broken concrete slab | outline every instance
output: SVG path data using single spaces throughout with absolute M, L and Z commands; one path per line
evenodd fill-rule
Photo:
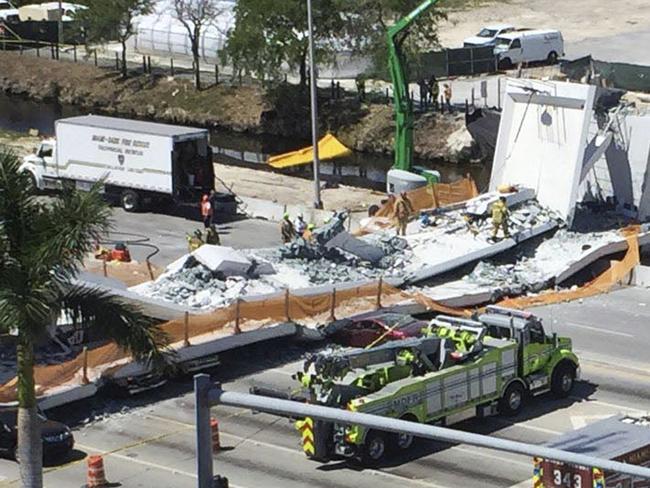
M 519 79 L 508 79 L 490 183 L 490 190 L 496 190 L 499 186 L 517 184 L 534 189 L 540 204 L 557 212 L 562 219 L 570 225 L 574 214 L 584 157 L 593 110 L 596 91 L 594 86 L 573 83 Z
M 252 263 L 249 259 L 240 252 L 230 247 L 205 244 L 190 254 L 195 260 L 213 273 L 218 273 L 225 277 L 234 276 L 247 276 Z
M 376 266 L 384 258 L 385 253 L 381 248 L 372 245 L 344 231 L 339 233 L 325 244 L 326 249 L 331 250 L 333 249 L 350 254 L 362 260 L 370 263 Z
M 589 233 L 577 233 L 563 229 L 535 248 L 532 257 L 524 253 L 514 263 L 498 264 L 482 261 L 475 267 L 473 271 L 461 279 L 435 286 L 413 289 L 446 306 L 457 307 L 471 307 L 493 302 L 507 296 L 516 296 L 528 293 L 536 293 L 547 288 L 560 285 L 601 258 L 627 250 L 627 240 L 618 230 Z M 640 247 L 650 244 L 650 226 L 645 225 L 638 237 Z

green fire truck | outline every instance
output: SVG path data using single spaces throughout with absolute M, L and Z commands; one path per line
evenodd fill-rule
M 579 373 L 579 363 L 569 338 L 546 334 L 539 318 L 530 313 L 490 305 L 485 312 L 470 319 L 439 316 L 424 329 L 422 337 L 390 342 L 370 349 L 334 349 L 322 351 L 307 358 L 302 371 L 294 375 L 301 383 L 307 402 L 417 422 L 449 425 L 459 420 L 473 416 L 483 417 L 495 414 L 514 416 L 522 410 L 527 395 L 537 395 L 550 391 L 560 397 L 568 396 Z M 296 426 L 302 433 L 303 449 L 308 457 L 324 463 L 337 456 L 356 458 L 369 465 L 379 463 L 388 452 L 410 449 L 414 441 L 413 436 L 369 430 L 359 426 L 342 425 L 306 418 L 297 421 Z

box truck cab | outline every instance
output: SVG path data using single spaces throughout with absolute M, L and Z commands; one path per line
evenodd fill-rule
M 564 56 L 564 41 L 561 32 L 557 30 L 533 30 L 523 29 L 501 35 L 496 39 L 494 52 L 498 59 L 499 67 L 504 69 L 508 69 L 520 63 L 527 63 L 545 61 L 551 64 L 556 63 L 559 57 Z
M 198 202 L 201 196 L 214 188 L 214 174 L 211 149 L 208 143 L 208 131 L 203 129 L 108 117 L 90 115 L 57 120 L 55 127 L 56 138 L 43 140 L 34 153 L 24 159 L 21 169 L 30 173 L 34 185 L 38 190 L 61 189 L 64 184 L 74 185 L 77 189 L 88 190 L 98 181 L 102 181 L 102 190 L 110 196 L 117 197 L 125 211 L 136 211 L 149 202 L 165 200 L 177 203 Z
M 514 30 L 514 26 L 507 24 L 497 24 L 493 25 L 489 25 L 484 27 L 474 36 L 464 39 L 464 47 L 479 47 L 494 46 L 497 38 L 503 34 L 510 32 Z

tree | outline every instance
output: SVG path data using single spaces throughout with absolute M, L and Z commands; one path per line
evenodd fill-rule
M 210 24 L 220 15 L 224 12 L 224 8 L 220 7 L 221 2 L 217 0 L 173 0 L 173 13 L 175 17 L 185 28 L 188 34 L 190 41 L 193 60 L 193 66 L 195 86 L 197 90 L 201 90 L 200 67 L 200 46 L 201 36 L 205 27 Z
M 45 335 L 47 327 L 66 310 L 80 324 L 95 328 L 99 334 L 112 339 L 121 347 L 131 353 L 135 360 L 161 365 L 165 360 L 163 349 L 167 343 L 167 337 L 152 321 L 144 317 L 137 309 L 95 289 L 81 288 L 74 280 L 85 257 L 92 248 L 92 244 L 110 228 L 110 211 L 102 199 L 98 184 L 88 194 L 66 189 L 59 198 L 49 202 L 39 201 L 31 192 L 30 175 L 18 171 L 20 160 L 12 153 L 0 148 L 0 334 L 13 333 L 17 335 L 18 444 L 17 454 L 23 486 L 27 488 L 42 488 L 42 447 L 40 418 L 37 414 L 34 368 L 35 361 L 34 344 Z
M 235 27 L 229 31 L 225 52 L 234 65 L 240 67 L 262 79 L 280 77 L 283 64 L 299 72 L 301 86 L 306 86 L 307 74 L 308 34 L 306 0 L 239 0 L 235 8 Z M 343 26 L 343 19 L 338 12 L 339 0 L 312 0 L 314 26 L 315 56 L 317 62 L 332 62 L 334 58 L 337 34 Z
M 122 61 L 121 72 L 123 77 L 127 76 L 126 42 L 135 33 L 133 21 L 135 17 L 152 13 L 152 0 L 87 0 L 88 9 L 80 10 L 74 17 L 81 22 L 85 31 L 86 43 L 103 43 L 113 40 L 118 40 L 122 47 Z
M 388 28 L 416 8 L 424 0 L 340 0 L 340 8 L 345 19 L 345 27 L 343 35 L 344 43 L 353 53 L 370 58 L 375 71 L 374 75 L 382 78 L 388 77 L 387 66 L 387 40 L 386 36 Z M 430 9 L 413 23 L 402 47 L 409 63 L 413 67 L 420 60 L 418 55 L 424 49 L 431 49 L 439 46 L 438 33 L 438 24 L 441 20 L 447 18 L 445 12 L 436 7 Z

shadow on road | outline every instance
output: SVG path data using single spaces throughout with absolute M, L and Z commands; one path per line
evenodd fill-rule
M 584 401 L 589 401 L 589 397 L 597 391 L 597 385 L 583 381 L 576 383 L 573 393 L 570 397 L 559 399 L 548 393 L 533 398 L 529 398 L 524 409 L 519 415 L 511 417 L 498 416 L 479 419 L 473 418 L 453 425 L 452 429 L 484 435 L 491 435 L 498 431 L 514 426 L 518 423 L 539 417 Z M 432 455 L 450 448 L 459 444 L 424 439 L 420 439 L 407 451 L 393 454 L 386 457 L 385 461 L 373 467 L 378 468 L 393 468 Z M 317 469 L 325 471 L 335 471 L 341 469 L 351 469 L 361 471 L 365 468 L 351 460 L 345 460 L 321 466 Z

